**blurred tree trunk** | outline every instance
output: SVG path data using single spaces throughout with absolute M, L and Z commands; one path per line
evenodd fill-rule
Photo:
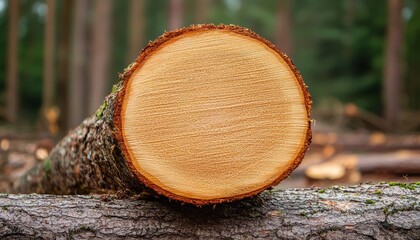
M 282 0 L 278 2 L 278 9 L 277 14 L 278 12 L 277 21 L 277 27 L 278 31 L 277 32 L 278 46 L 282 51 L 288 55 L 291 55 L 293 50 L 291 31 L 292 27 L 291 28 L 292 23 L 291 16 L 291 6 L 292 2 L 289 0 Z
M 7 82 L 6 113 L 5 113 L 7 120 L 13 123 L 17 121 L 18 103 L 18 61 L 17 57 L 18 53 L 18 41 L 19 19 L 19 1 L 9 0 L 8 31 L 8 36 L 7 59 Z
M 58 117 L 59 113 L 58 109 L 54 106 L 55 74 L 55 57 L 54 53 L 55 49 L 55 16 L 56 0 L 46 0 L 47 10 L 45 17 L 44 44 L 44 68 L 42 99 L 42 106 L 40 115 L 42 126 L 46 128 L 50 133 L 55 134 L 58 132 Z
M 402 13 L 403 1 L 401 0 L 388 0 L 388 34 L 386 48 L 385 82 L 384 87 L 384 96 L 385 117 L 391 124 L 395 126 L 397 122 L 400 111 L 400 93 L 402 76 L 401 73 L 401 57 L 402 49 L 403 27 Z
M 183 25 L 183 0 L 170 0 L 169 9 L 169 15 L 168 30 L 173 30 L 179 28 L 181 28 Z
M 74 25 L 72 37 L 72 54 L 70 68 L 70 73 L 69 96 L 71 96 L 71 101 L 69 101 L 69 108 L 68 123 L 70 128 L 75 127 L 86 117 L 87 107 L 86 108 L 87 98 L 87 58 L 87 46 L 88 14 L 89 0 L 75 0 L 75 8 L 73 25 Z
M 71 25 L 72 21 L 73 4 L 74 0 L 64 0 L 62 9 L 61 20 L 61 28 L 59 44 L 59 66 L 58 70 L 59 74 L 59 102 L 60 116 L 59 123 L 61 131 L 64 132 L 68 130 L 69 100 L 68 94 L 69 76 L 69 71 L 70 41 Z
M 127 58 L 128 58 L 128 62 L 132 62 L 139 54 L 142 48 L 144 36 L 144 29 L 145 23 L 144 10 L 145 0 L 131 0 L 130 7 L 129 12 L 130 10 L 129 21 L 129 48 Z
M 43 91 L 43 95 L 42 99 L 43 105 L 43 109 L 47 109 L 52 107 L 54 100 L 53 101 L 54 95 L 53 91 L 54 89 L 54 59 L 55 37 L 55 0 L 46 0 L 47 8 L 45 19 L 45 25 L 44 38 L 45 36 L 44 45 L 44 68 Z
M 208 20 L 208 14 L 211 3 L 211 0 L 198 0 L 196 4 L 197 4 L 197 6 L 195 18 L 195 23 L 199 24 L 206 23 Z
M 91 46 L 92 50 L 92 56 L 89 79 L 90 81 L 89 92 L 88 96 L 90 97 L 88 110 L 89 114 L 95 112 L 101 104 L 107 92 L 108 78 L 108 70 L 110 61 L 111 41 L 110 27 L 112 8 L 112 0 L 95 0 L 93 18 Z
M 407 32 L 405 42 L 406 42 L 405 49 L 411 53 L 415 54 L 407 54 L 406 60 L 407 76 L 407 80 L 404 91 L 408 94 L 408 105 L 410 109 L 415 112 L 420 112 L 420 80 L 419 82 L 420 68 L 417 66 L 420 66 L 420 55 L 415 53 L 420 53 L 420 45 L 418 44 L 420 41 L 420 6 L 416 7 L 412 16 L 408 22 L 406 26 L 405 32 Z

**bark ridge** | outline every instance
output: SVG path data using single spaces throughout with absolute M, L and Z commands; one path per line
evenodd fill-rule
M 256 239 L 260 238 L 277 239 L 420 239 L 420 183 L 408 184 L 392 184 L 365 185 L 346 187 L 335 187 L 327 189 L 291 189 L 271 192 L 267 191 L 257 197 L 238 202 L 198 208 L 188 204 L 184 206 L 174 202 L 168 203 L 166 199 L 146 199 L 141 196 L 119 199 L 112 196 L 80 196 L 22 195 L 4 194 L 0 195 L 0 238 L 13 239 L 19 238 L 30 239 L 40 238 L 49 239 L 132 239 L 136 238 L 169 239 L 189 238 L 209 239 Z

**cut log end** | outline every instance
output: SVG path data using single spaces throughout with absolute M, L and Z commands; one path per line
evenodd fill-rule
M 167 33 L 148 45 L 136 61 L 125 73 L 123 89 L 119 93 L 114 114 L 117 138 L 128 162 L 136 176 L 145 184 L 159 193 L 171 198 L 200 205 L 235 200 L 254 195 L 280 182 L 300 163 L 311 139 L 310 118 L 311 99 L 300 75 L 290 60 L 270 43 L 249 30 L 235 26 L 198 25 Z

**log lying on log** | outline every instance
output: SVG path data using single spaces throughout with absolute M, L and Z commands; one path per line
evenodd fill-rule
M 199 205 L 235 200 L 254 195 L 278 183 L 290 174 L 300 163 L 311 139 L 310 111 L 311 99 L 300 75 L 290 60 L 270 43 L 249 30 L 231 25 L 198 25 L 165 34 L 147 46 L 134 63 L 130 65 L 96 114 L 86 120 L 55 147 L 47 160 L 16 185 L 15 191 L 25 193 L 30 192 L 64 194 L 98 193 L 119 190 L 137 192 L 142 191 L 145 185 L 157 192 L 170 198 Z
M 282 239 L 420 239 L 420 184 L 394 184 L 364 185 L 349 187 L 335 187 L 327 189 L 292 189 L 273 192 L 264 192 L 260 196 L 234 203 L 218 204 L 214 209 L 211 205 L 200 208 L 184 205 L 153 200 L 145 200 L 132 198 L 119 200 L 110 197 L 106 199 L 96 196 L 17 195 L 0 195 L 0 238 L 18 238 L 28 239 L 42 237 L 46 239 L 135 239 L 177 239 L 181 238 L 198 239 L 216 238 L 221 239 L 253 239 L 257 238 Z

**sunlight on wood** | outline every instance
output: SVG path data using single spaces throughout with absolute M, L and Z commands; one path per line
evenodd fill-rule
M 322 151 L 323 156 L 326 158 L 328 158 L 334 155 L 336 151 L 335 147 L 331 146 L 332 145 L 328 145 L 324 147 Z
M 324 180 L 322 179 L 335 180 L 344 177 L 346 170 L 344 166 L 338 163 L 331 162 L 327 162 L 322 164 L 310 166 L 305 170 L 305 175 L 313 179 Z
M 43 148 L 38 148 L 35 153 L 36 158 L 41 160 L 47 158 L 48 156 L 48 150 Z
M 372 134 L 371 135 L 369 139 L 369 144 L 374 145 L 380 145 L 385 143 L 386 141 L 386 137 L 384 133 L 378 132 L 376 132 Z

